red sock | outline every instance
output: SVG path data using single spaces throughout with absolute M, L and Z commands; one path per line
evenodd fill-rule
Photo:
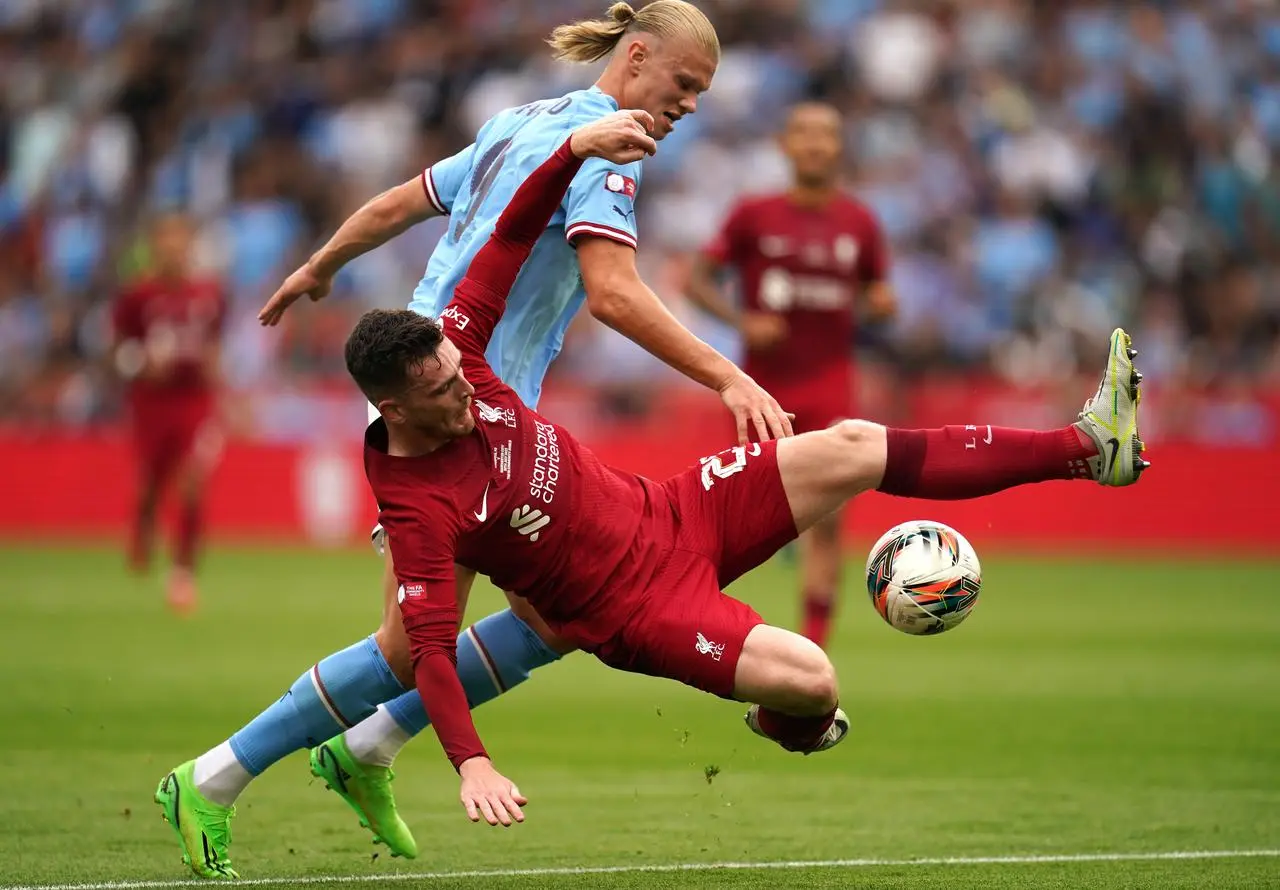
M 832 612 L 832 599 L 828 592 L 809 589 L 803 593 L 803 635 L 821 647 L 825 647 L 830 627 Z
M 194 568 L 202 522 L 202 504 L 198 499 L 182 502 L 178 518 L 174 562 L 177 567 L 190 570 Z
M 924 430 L 888 429 L 886 467 L 879 490 L 887 494 L 941 500 L 979 497 L 1022 484 L 1059 479 L 1090 478 L 1085 459 L 1096 454 L 1096 448 L 1072 426 L 1046 432 L 981 425 L 955 426 Z
M 758 712 L 758 725 L 766 735 L 788 751 L 804 752 L 812 749 L 824 735 L 833 722 L 835 709 L 822 716 L 798 717 L 784 714 L 761 706 Z

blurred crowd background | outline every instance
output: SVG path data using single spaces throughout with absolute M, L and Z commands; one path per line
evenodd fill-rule
M 711 92 L 647 163 L 638 209 L 641 273 L 692 328 L 733 355 L 735 338 L 686 306 L 680 290 L 692 247 L 708 239 L 737 196 L 786 185 L 787 171 L 771 140 L 786 105 L 803 97 L 827 98 L 846 113 L 849 186 L 876 210 L 889 236 L 901 317 L 885 330 L 866 331 L 861 347 L 896 379 L 985 374 L 1018 387 L 1062 379 L 1097 365 L 1099 345 L 1114 324 L 1130 325 L 1143 349 L 1143 370 L 1166 391 L 1255 392 L 1280 384 L 1280 102 L 1280 5 L 1246 0 L 1125 3 L 1090 0 L 706 0 L 725 52 Z M 257 406 L 243 432 L 286 439 L 339 428 L 324 419 L 333 398 L 360 405 L 345 379 L 340 348 L 355 316 L 370 306 L 404 306 L 443 227 L 436 219 L 350 266 L 329 301 L 296 309 L 283 329 L 259 329 L 254 315 L 280 281 L 367 198 L 468 143 L 482 121 L 503 107 L 588 85 L 598 70 L 552 63 L 542 40 L 556 23 L 604 12 L 605 0 L 0 0 L 0 423 L 73 426 L 109 423 L 120 417 L 120 388 L 106 359 L 109 302 L 147 262 L 142 225 L 156 209 L 187 208 L 200 223 L 199 263 L 223 276 L 232 304 L 223 351 L 227 380 Z M 646 393 L 680 384 L 583 312 L 550 381 L 609 392 L 601 411 L 645 411 Z

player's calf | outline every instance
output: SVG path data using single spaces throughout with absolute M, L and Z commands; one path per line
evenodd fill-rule
M 840 583 L 840 523 L 841 513 L 837 511 L 822 519 L 800 537 L 802 626 L 801 633 L 824 649 L 829 635 Z

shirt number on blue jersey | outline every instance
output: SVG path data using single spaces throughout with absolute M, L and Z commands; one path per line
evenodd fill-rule
M 455 239 L 460 240 L 474 221 L 479 210 L 487 198 L 500 173 L 515 135 L 533 118 L 544 112 L 550 115 L 557 115 L 566 109 L 573 101 L 568 97 L 564 97 L 549 105 L 546 101 L 530 103 L 517 109 L 516 113 L 526 118 L 512 136 L 496 141 L 483 155 L 473 174 L 471 181 L 471 198 L 467 212 L 456 228 Z

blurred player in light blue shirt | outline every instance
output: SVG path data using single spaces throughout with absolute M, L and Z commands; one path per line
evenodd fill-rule
M 328 294 L 333 277 L 345 264 L 431 216 L 449 214 L 449 231 L 434 251 L 410 307 L 437 317 L 520 182 L 555 151 L 573 129 L 623 107 L 648 112 L 655 141 L 664 138 L 710 86 L 719 58 L 719 42 L 707 17 L 685 0 L 654 0 L 637 12 L 625 3 L 614 3 L 606 18 L 557 27 L 549 41 L 557 58 L 576 63 L 610 59 L 594 88 L 500 112 L 483 126 L 473 145 L 365 203 L 271 298 L 258 316 L 264 325 L 275 325 L 289 306 L 304 295 L 315 301 Z M 398 856 L 417 856 L 416 841 L 395 810 L 389 765 L 404 743 L 428 723 L 421 699 L 413 688 L 412 658 L 400 619 L 394 570 L 388 558 L 384 582 L 384 620 L 377 633 L 312 665 L 279 699 L 226 741 L 168 773 L 155 796 L 176 831 L 189 867 L 202 877 L 234 877 L 228 853 L 233 802 L 255 776 L 292 751 L 311 747 L 311 769 L 361 814 L 361 821 Z M 685 375 L 715 391 L 737 419 L 739 440 L 791 435 L 790 419 L 774 399 L 731 362 L 685 329 L 637 274 L 634 202 L 641 178 L 640 165 L 587 161 L 574 179 L 565 200 L 519 275 L 486 355 L 497 373 L 531 406 L 536 405 L 547 368 L 562 346 L 565 330 L 585 299 L 591 314 Z M 477 622 L 458 637 L 457 668 L 471 708 L 510 689 L 569 649 L 519 597 L 511 596 L 512 608 Z M 510 812 L 519 794 L 480 756 L 462 763 L 463 792 L 494 804 L 485 814 Z M 460 570 L 458 603 L 464 608 L 472 576 Z

